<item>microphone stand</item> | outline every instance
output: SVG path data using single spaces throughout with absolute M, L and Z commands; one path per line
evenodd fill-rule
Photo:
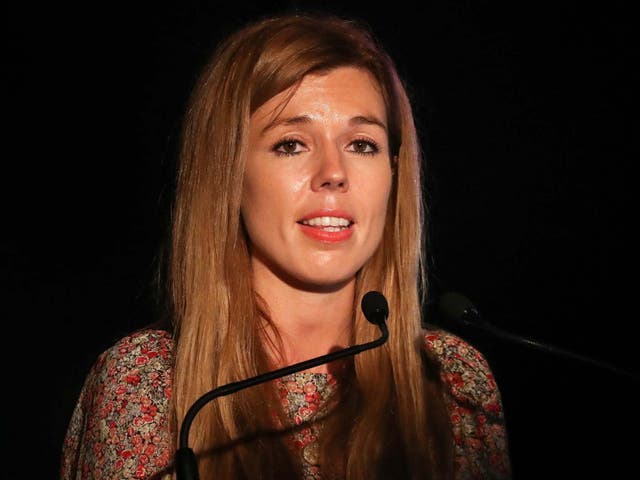
M 576 360 L 605 369 L 617 374 L 630 377 L 639 382 L 640 377 L 630 372 L 621 369 L 611 364 L 574 352 L 552 345 L 540 342 L 536 340 L 522 336 L 516 335 L 501 329 L 485 321 L 470 321 L 466 315 L 459 320 L 463 325 L 479 329 L 496 337 L 531 348 L 556 355 Z
M 508 332 L 499 328 L 483 319 L 478 310 L 467 298 L 456 292 L 447 292 L 441 296 L 439 304 L 440 313 L 449 321 L 465 327 L 469 327 L 511 342 L 558 356 L 580 361 L 609 371 L 621 375 L 626 376 L 636 381 L 640 381 L 640 376 L 605 362 L 552 345 Z
M 197 467 L 197 460 L 193 451 L 188 445 L 188 436 L 191 425 L 196 415 L 204 405 L 216 398 L 228 395 L 243 389 L 330 362 L 349 356 L 355 355 L 383 344 L 388 340 L 389 333 L 385 322 L 388 314 L 388 307 L 384 298 L 379 292 L 369 292 L 364 296 L 362 303 L 366 318 L 372 323 L 376 324 L 381 329 L 381 335 L 378 339 L 364 344 L 356 345 L 334 352 L 317 357 L 240 381 L 230 383 L 217 388 L 206 393 L 196 400 L 186 413 L 181 426 L 179 436 L 179 447 L 175 455 L 175 467 L 177 480 L 199 480 L 199 475 Z M 377 305 L 367 307 L 365 303 L 372 298 L 372 293 L 381 296 L 373 299 Z

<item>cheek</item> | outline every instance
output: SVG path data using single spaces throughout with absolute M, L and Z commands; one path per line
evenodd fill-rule
M 377 200 L 375 204 L 375 210 L 373 222 L 373 227 L 378 244 L 382 239 L 389 214 L 390 203 L 392 200 L 391 196 L 393 180 L 390 173 L 390 174 L 379 179 L 370 193 L 369 198 Z
M 261 187 L 260 182 L 257 182 L 255 176 L 248 171 L 246 171 L 243 181 L 243 186 L 241 204 L 240 208 L 243 221 L 250 239 L 254 237 L 254 228 L 256 221 L 262 214 L 260 210 L 260 205 L 265 203 L 260 201 L 260 198 L 264 196 L 268 191 L 265 192 Z
M 373 175 L 370 175 L 363 179 L 363 185 L 367 186 L 362 190 L 361 197 L 372 206 L 373 213 L 379 218 L 382 217 L 383 222 L 385 217 L 384 213 L 387 209 L 392 188 L 392 177 L 390 169 L 385 169 Z
M 253 240 L 257 240 L 256 236 L 264 236 L 281 226 L 294 221 L 293 208 L 297 194 L 302 188 L 297 181 L 285 172 L 274 172 L 261 169 L 257 171 L 255 169 L 245 174 L 241 206 L 241 212 L 247 232 Z
M 309 182 L 309 175 L 299 167 L 295 167 L 279 164 L 261 165 L 259 169 L 255 164 L 245 172 L 242 202 L 241 206 L 243 210 L 248 209 L 256 209 L 278 213 L 286 207 L 291 207 L 295 201 L 305 189 Z
M 268 170 L 261 167 L 258 162 L 254 161 L 247 164 L 243 181 L 243 191 L 241 205 L 242 211 L 244 215 L 252 215 L 254 210 L 266 209 L 266 205 L 270 204 L 274 201 L 276 192 L 278 192 L 279 187 L 274 181 L 274 177 L 268 174 Z

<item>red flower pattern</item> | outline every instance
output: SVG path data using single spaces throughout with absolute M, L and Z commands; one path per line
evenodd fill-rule
M 63 446 L 61 469 L 61 479 L 94 480 L 129 478 L 145 479 L 158 477 L 158 473 L 170 471 L 174 434 L 169 425 L 173 342 L 167 331 L 145 330 L 126 337 L 99 356 L 87 377 L 71 419 Z M 511 474 L 501 401 L 495 380 L 485 359 L 478 351 L 458 337 L 441 331 L 431 331 L 423 338 L 426 353 L 440 363 L 442 380 L 447 387 L 445 397 L 453 428 L 456 479 L 510 478 Z M 297 373 L 273 382 L 279 391 L 283 409 L 295 424 L 301 425 L 324 411 L 328 400 L 337 387 L 337 380 L 330 374 Z M 317 438 L 321 433 L 316 425 L 310 424 L 292 434 L 291 447 L 300 452 L 303 463 L 305 480 L 321 479 L 321 469 L 317 462 Z

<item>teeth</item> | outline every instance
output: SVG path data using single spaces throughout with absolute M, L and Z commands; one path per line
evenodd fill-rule
M 337 229 L 324 229 L 330 231 L 337 231 L 340 229 L 337 227 L 348 227 L 351 222 L 344 218 L 336 217 L 325 216 L 321 217 L 317 217 L 302 221 L 301 223 L 311 226 L 332 227 Z

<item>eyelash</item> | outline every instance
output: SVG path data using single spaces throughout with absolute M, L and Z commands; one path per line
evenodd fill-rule
M 304 152 L 285 152 L 278 150 L 283 146 L 289 143 L 294 143 L 305 146 L 304 143 L 297 139 L 293 138 L 285 138 L 274 145 L 272 149 L 275 154 L 279 156 L 294 156 Z M 363 143 L 370 147 L 372 151 L 368 152 L 362 152 L 356 151 L 350 152 L 360 155 L 374 155 L 378 153 L 380 149 L 378 144 L 372 140 L 363 138 L 356 138 L 348 145 L 352 145 L 356 143 Z

